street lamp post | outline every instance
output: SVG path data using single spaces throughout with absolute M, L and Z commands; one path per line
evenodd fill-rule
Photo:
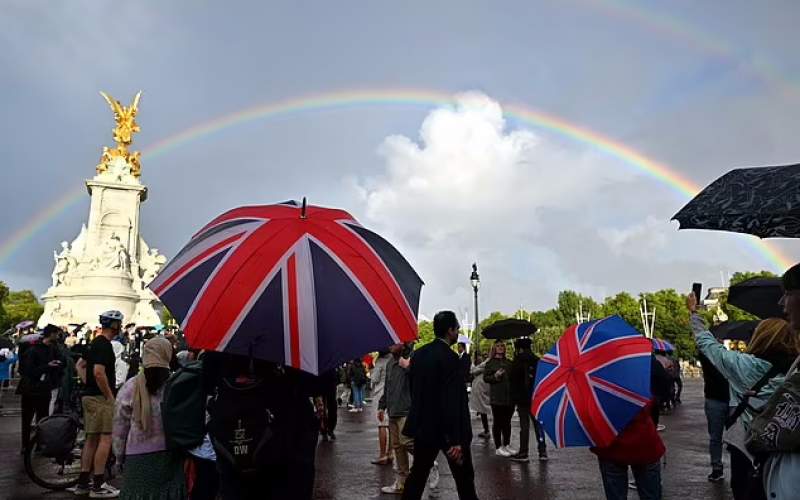
M 475 350 L 476 355 L 479 350 L 479 338 L 478 336 L 480 328 L 479 322 L 478 301 L 478 292 L 480 284 L 479 276 L 477 270 L 477 263 L 472 263 L 472 272 L 470 276 L 470 280 L 474 294 L 474 309 L 475 319 L 473 333 L 473 346 Z

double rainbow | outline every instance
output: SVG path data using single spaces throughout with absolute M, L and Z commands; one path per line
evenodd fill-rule
M 439 91 L 412 89 L 370 89 L 366 90 L 343 90 L 287 99 L 245 109 L 218 117 L 186 129 L 143 149 L 142 153 L 145 160 L 152 160 L 169 153 L 189 143 L 238 125 L 259 120 L 266 120 L 299 113 L 358 107 L 381 106 L 418 107 L 425 109 L 454 105 L 453 95 Z M 692 197 L 700 191 L 700 187 L 667 166 L 645 156 L 632 148 L 587 128 L 571 123 L 559 117 L 516 104 L 502 103 L 505 117 L 537 129 L 548 131 L 586 145 L 621 160 L 624 165 L 645 174 L 676 192 L 683 199 Z M 6 265 L 14 254 L 50 222 L 58 218 L 60 214 L 81 200 L 84 195 L 83 186 L 78 186 L 36 214 L 0 245 L 0 267 Z M 753 248 L 774 271 L 781 272 L 794 263 L 770 243 L 751 237 L 741 240 Z

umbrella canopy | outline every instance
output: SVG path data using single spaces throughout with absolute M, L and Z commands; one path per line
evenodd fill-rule
M 651 339 L 653 351 L 658 351 L 663 352 L 670 353 L 674 351 L 674 346 L 669 342 L 661 339 L 653 338 Z
M 711 331 L 717 339 L 723 340 L 727 339 L 732 340 L 743 341 L 749 343 L 755 329 L 761 321 L 756 320 L 751 321 L 727 321 L 711 327 Z
M 728 297 L 728 303 L 760 318 L 764 319 L 774 317 L 782 319 L 785 315 L 783 308 L 779 303 L 783 295 L 782 282 L 780 278 L 753 278 L 730 287 Z
M 764 238 L 775 237 L 796 238 L 800 237 L 800 164 L 795 165 L 736 169 L 726 174 L 707 187 L 676 214 L 672 219 L 679 221 L 681 229 L 701 229 L 718 230 L 751 234 Z
M 510 318 L 498 321 L 494 323 L 480 333 L 487 339 L 508 339 L 531 336 L 536 333 L 537 327 L 532 323 L 526 320 Z
M 180 323 L 188 343 L 192 347 L 252 356 L 317 374 L 370 352 L 382 350 L 393 344 L 411 341 L 417 337 L 417 315 L 422 281 L 402 255 L 379 235 L 363 227 L 346 211 L 312 206 L 290 201 L 281 204 L 238 208 L 221 215 L 202 228 L 166 266 L 149 286 Z
M 651 399 L 650 387 L 651 343 L 618 315 L 605 319 L 573 326 L 567 329 L 554 347 L 538 363 L 534 393 L 532 399 L 531 412 L 543 425 L 547 433 L 558 447 L 579 446 L 608 446 L 632 419 Z

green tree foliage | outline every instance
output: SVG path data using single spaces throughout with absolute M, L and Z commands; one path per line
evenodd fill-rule
M 25 320 L 31 320 L 36 321 L 41 315 L 44 309 L 32 291 L 27 290 L 21 291 L 12 291 L 8 292 L 2 302 L 2 309 L 5 311 L 4 316 L 4 322 L 1 326 L 3 330 Z
M 753 278 L 759 278 L 763 277 L 768 278 L 774 278 L 778 276 L 771 272 L 762 270 L 757 272 L 736 272 L 731 276 L 730 281 L 730 286 L 735 285 Z
M 433 326 L 432 322 L 428 321 L 421 321 L 418 326 L 418 341 L 415 346 L 415 349 L 430 342 L 434 340 L 435 336 L 434 335 Z
M 601 316 L 606 317 L 614 315 L 618 315 L 631 325 L 635 327 L 643 334 L 643 327 L 641 317 L 639 300 L 635 298 L 626 292 L 621 292 L 616 295 L 605 299 L 602 307 L 603 311 Z
M 9 293 L 9 289 L 7 285 L 2 281 L 0 281 L 0 334 L 4 331 L 9 327 L 8 324 L 7 314 L 3 305 Z

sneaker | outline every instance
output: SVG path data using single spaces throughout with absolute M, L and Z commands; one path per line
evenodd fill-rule
M 353 407 L 349 409 L 348 412 L 353 413 L 355 413 L 359 411 L 357 408 Z
M 514 455 L 516 455 L 518 452 L 519 451 L 515 449 L 509 445 L 505 446 L 505 448 L 509 455 L 509 456 Z
M 490 433 L 485 431 L 478 434 L 478 437 L 485 439 L 489 439 L 490 437 Z
M 657 429 L 658 432 L 661 432 L 665 430 L 666 428 L 667 427 L 663 424 L 658 424 Z
M 399 485 L 396 480 L 392 485 L 388 486 L 381 487 L 381 493 L 395 495 L 401 495 L 404 489 L 402 485 Z
M 430 473 L 428 481 L 428 485 L 431 490 L 436 490 L 438 486 L 440 478 L 439 468 L 438 467 L 438 463 L 435 461 Z
M 88 484 L 86 485 L 82 485 L 79 484 L 65 490 L 70 492 L 77 496 L 85 496 L 89 494 L 91 490 Z
M 119 491 L 115 488 L 107 483 L 103 483 L 99 488 L 92 488 L 89 494 L 89 498 L 97 498 L 101 499 L 110 498 L 117 498 L 119 495 Z
M 538 455 L 538 458 L 540 462 L 546 462 L 550 459 L 549 458 L 546 451 L 540 451 Z
M 723 469 L 712 469 L 712 473 L 707 476 L 708 481 L 713 482 L 722 482 L 724 479 L 724 473 Z
M 495 452 L 497 456 L 506 457 L 510 457 L 511 453 L 508 452 L 505 447 L 501 447 L 496 449 L 496 452 Z
M 523 463 L 527 463 L 529 462 L 529 458 L 527 453 L 523 454 L 524 453 L 518 453 L 512 456 L 509 458 L 513 461 Z

